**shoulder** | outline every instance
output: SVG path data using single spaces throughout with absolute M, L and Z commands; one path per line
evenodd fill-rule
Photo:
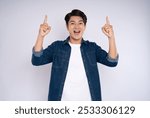
M 84 40 L 84 42 L 87 46 L 94 47 L 98 47 L 96 46 L 101 47 L 99 46 L 98 46 L 96 42 L 93 42 L 88 40 Z
M 64 42 L 64 40 L 57 40 L 53 42 L 47 47 L 56 47 L 62 45 Z
M 53 44 L 58 44 L 56 45 L 60 44 L 63 44 L 64 40 L 57 40 L 52 43 Z

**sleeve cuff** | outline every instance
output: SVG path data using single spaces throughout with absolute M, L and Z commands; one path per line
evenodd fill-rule
M 118 53 L 116 57 L 117 58 L 111 58 L 108 54 L 107 59 L 109 62 L 118 62 L 119 57 Z
M 32 52 L 34 56 L 39 57 L 43 54 L 43 47 L 40 51 L 36 52 L 34 49 L 34 48 L 33 46 Z

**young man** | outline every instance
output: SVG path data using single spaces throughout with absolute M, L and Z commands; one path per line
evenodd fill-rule
M 118 61 L 118 56 L 115 41 L 114 31 L 113 30 L 112 25 L 110 25 L 108 17 L 106 17 L 106 24 L 102 28 L 103 33 L 108 37 L 109 49 L 108 53 L 95 43 L 93 42 L 85 41 L 82 36 L 86 28 L 87 17 L 82 11 L 75 9 L 69 13 L 65 16 L 66 26 L 69 33 L 69 37 L 63 41 L 56 41 L 43 50 L 42 45 L 43 45 L 44 37 L 50 32 L 51 28 L 47 22 L 47 15 L 45 18 L 44 23 L 40 25 L 39 33 L 37 40 L 33 49 L 32 60 L 32 64 L 37 66 L 47 64 L 52 62 L 51 76 L 48 99 L 50 101 L 58 101 L 62 100 L 66 101 L 73 100 L 78 101 L 76 100 L 91 101 L 89 100 L 96 101 L 102 101 L 101 95 L 100 80 L 98 70 L 97 62 L 98 62 L 107 66 L 113 67 L 117 65 Z

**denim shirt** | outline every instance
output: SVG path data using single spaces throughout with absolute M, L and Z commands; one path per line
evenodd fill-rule
M 71 51 L 71 48 L 68 42 L 70 37 L 63 41 L 56 41 L 54 42 L 45 49 L 43 51 L 43 49 L 39 52 L 35 52 L 33 48 L 32 60 L 32 64 L 36 66 L 47 64 L 52 62 L 51 77 L 50 81 L 49 90 L 48 101 L 60 101 L 62 96 L 63 89 L 67 73 Z M 97 63 L 98 62 L 107 66 L 114 67 L 117 65 L 118 61 L 118 55 L 116 59 L 111 59 L 113 58 L 109 57 L 108 53 L 95 43 L 93 42 L 86 41 L 82 39 L 82 42 L 80 48 L 83 62 L 87 78 L 91 96 L 92 101 L 100 101 L 102 100 L 101 93 L 100 81 Z

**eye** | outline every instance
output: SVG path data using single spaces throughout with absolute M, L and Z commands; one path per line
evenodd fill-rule
M 82 25 L 85 23 L 81 22 L 78 24 Z
M 75 23 L 74 22 L 70 22 L 70 25 L 74 25 Z

